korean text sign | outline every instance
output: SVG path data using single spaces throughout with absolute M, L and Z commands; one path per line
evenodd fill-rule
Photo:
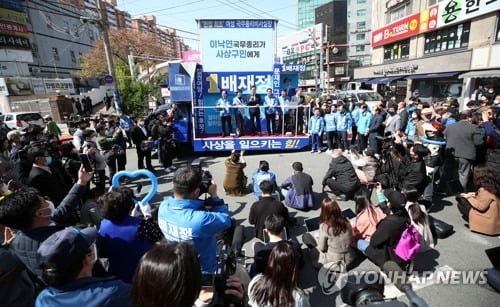
M 238 72 L 249 71 L 250 66 L 252 71 L 271 71 L 274 63 L 275 37 L 276 21 L 272 20 L 198 20 L 200 32 L 202 62 L 204 71 L 211 72 Z

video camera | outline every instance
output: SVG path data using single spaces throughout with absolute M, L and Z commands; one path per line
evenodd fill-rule
M 384 279 L 379 272 L 367 272 L 358 277 L 353 275 L 347 277 L 345 286 L 341 290 L 341 298 L 344 303 L 351 306 L 372 306 L 395 307 L 404 307 L 408 305 L 396 299 L 388 299 L 384 297 Z M 399 265 L 393 261 L 384 262 L 383 270 L 388 276 L 394 284 L 396 288 L 404 293 L 410 302 L 410 306 L 419 307 L 428 307 L 427 303 L 414 292 L 411 285 L 406 280 L 402 280 L 401 277 L 405 276 L 405 272 L 401 269 Z
M 200 194 L 208 193 L 209 188 L 212 183 L 213 176 L 211 174 L 208 170 L 203 170 L 203 163 L 204 159 L 202 158 L 197 158 L 191 162 L 191 167 L 198 170 L 201 173 L 202 177 L 200 188 Z
M 208 287 L 213 288 L 214 294 L 210 306 L 218 307 L 229 306 L 230 304 L 234 304 L 238 305 L 241 301 L 233 296 L 225 294 L 226 286 L 226 282 L 229 276 L 234 275 L 236 271 L 237 264 L 243 262 L 244 264 L 245 257 L 242 253 L 241 247 L 242 249 L 244 230 L 242 226 L 238 226 L 234 228 L 234 232 L 232 236 L 232 242 L 228 242 L 227 240 L 219 240 L 217 247 L 217 264 L 215 274 L 202 274 L 202 287 Z

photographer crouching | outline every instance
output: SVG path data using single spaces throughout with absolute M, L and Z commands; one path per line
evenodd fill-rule
M 173 184 L 174 196 L 162 202 L 158 212 L 158 223 L 167 241 L 183 242 L 187 241 L 192 242 L 198 253 L 203 273 L 207 273 L 211 274 L 217 271 L 218 267 L 217 254 L 217 235 L 232 226 L 231 218 L 229 214 L 228 207 L 223 200 L 218 197 L 216 183 L 212 180 L 202 180 L 202 173 L 197 169 L 189 167 L 184 167 L 177 170 L 174 175 Z M 245 275 L 241 270 L 236 270 L 236 275 L 243 280 L 243 284 L 248 284 L 249 280 L 248 274 Z M 206 200 L 199 199 L 200 195 L 207 193 L 211 196 Z

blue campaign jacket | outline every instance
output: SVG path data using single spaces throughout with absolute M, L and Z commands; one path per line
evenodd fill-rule
M 336 131 L 336 127 L 335 118 L 336 118 L 335 113 L 331 112 L 333 113 L 328 113 L 324 115 L 325 129 L 325 131 L 329 132 L 332 131 Z
M 276 180 L 276 176 L 274 173 L 267 171 L 261 171 L 257 169 L 253 172 L 252 176 L 253 184 L 253 188 L 255 199 L 258 200 L 261 193 L 261 191 L 259 185 L 262 181 L 267 180 L 271 181 L 276 187 L 277 185 Z
M 358 130 L 357 130 L 359 134 L 366 134 L 368 131 L 372 117 L 372 113 L 367 110 L 364 112 L 360 112 L 360 114 L 357 123 Z
M 360 107 L 356 106 L 352 111 L 351 113 L 352 119 L 352 126 L 357 126 L 357 123 L 361 114 L 361 110 Z
M 219 98 L 219 99 L 217 102 L 217 111 L 219 111 L 219 115 L 220 117 L 231 116 L 231 102 L 227 99 L 225 100 L 221 98 Z
M 344 112 L 336 112 L 336 130 L 339 131 L 347 131 L 351 128 L 352 122 L 352 118 L 350 113 L 346 111 L 342 111 Z
M 315 115 L 311 117 L 309 121 L 309 132 L 312 134 L 321 134 L 324 130 L 324 122 L 323 117 Z
M 77 307 L 85 306 L 86 307 L 110 307 L 114 306 L 119 307 L 125 307 L 132 306 L 130 295 L 131 286 L 113 277 L 99 278 L 101 277 L 89 277 L 75 280 L 66 285 L 57 288 L 53 287 L 49 287 L 43 290 L 37 297 L 35 307 L 50 307 L 54 306 Z
M 280 112 L 280 103 L 278 99 L 276 97 L 272 96 L 270 97 L 266 95 L 264 98 L 264 102 L 265 112 L 267 115 L 273 115 Z
M 192 242 L 197 250 L 202 267 L 203 272 L 213 273 L 216 269 L 216 235 L 231 226 L 231 220 L 227 205 L 214 206 L 210 212 L 203 209 L 205 202 L 201 200 L 181 199 L 169 198 L 161 203 L 158 213 L 158 223 L 167 241 L 188 241 Z

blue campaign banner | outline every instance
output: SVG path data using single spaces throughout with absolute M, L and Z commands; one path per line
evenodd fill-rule
M 24 12 L 23 4 L 21 3 L 25 0 L 3 0 L 1 1 L 0 2 L 0 8 L 4 8 L 20 12 Z
M 242 138 L 228 139 L 196 139 L 193 141 L 194 145 L 194 149 L 196 152 L 211 151 L 220 151 L 243 150 L 296 150 L 301 149 L 309 145 L 309 137 L 290 137 L 288 138 L 260 138 L 246 139 Z
M 169 82 L 168 82 L 171 94 L 171 102 L 180 102 L 191 101 L 192 96 L 191 89 L 192 91 L 191 79 L 190 75 L 180 63 L 170 63 L 169 66 Z
M 249 94 L 251 85 L 255 85 L 258 94 L 265 94 L 268 87 L 269 88 L 273 88 L 273 72 L 203 72 L 203 94 L 219 94 L 223 90 L 227 90 L 229 94 L 235 94 L 237 89 L 241 89 L 244 94 Z
M 276 20 L 265 19 L 261 20 L 257 19 L 224 19 L 222 20 L 218 19 L 213 20 L 199 20 L 199 24 L 200 28 L 240 28 L 238 29 L 247 28 L 267 28 L 274 29 L 276 26 Z
M 197 65 L 195 70 L 194 77 L 194 81 L 192 84 L 192 103 L 195 108 L 194 109 L 193 113 L 195 120 L 194 124 L 195 126 L 195 130 L 196 134 L 204 134 L 206 129 L 206 124 L 205 111 L 204 106 L 205 106 L 203 90 L 203 70 L 201 65 Z
M 281 86 L 280 81 L 280 72 L 281 66 L 280 64 L 276 64 L 274 65 L 273 74 L 273 94 L 277 97 L 281 96 L 280 95 L 280 90 Z
M 281 69 L 283 73 L 298 73 L 305 72 L 306 70 L 306 65 L 304 64 L 283 64 Z

